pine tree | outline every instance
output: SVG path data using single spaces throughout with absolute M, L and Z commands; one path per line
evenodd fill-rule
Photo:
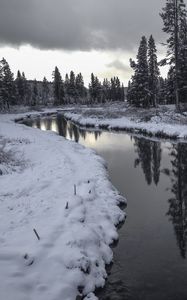
M 75 88 L 77 92 L 75 93 L 80 97 L 78 98 L 82 98 L 85 97 L 86 93 L 84 85 L 84 81 L 83 77 L 81 73 L 80 73 L 76 76 L 75 81 Z
M 91 83 L 89 85 L 89 92 L 90 98 L 92 103 L 101 102 L 102 98 L 102 87 L 101 83 L 97 77 L 98 76 L 94 76 L 93 72 L 91 75 Z
M 103 81 L 102 87 L 103 97 L 103 102 L 105 102 L 111 100 L 110 86 L 110 82 L 109 80 L 105 78 Z
M 32 104 L 34 107 L 37 103 L 38 99 L 38 88 L 36 78 L 33 83 L 32 99 Z
M 120 90 L 121 88 L 121 92 L 120 95 L 121 93 L 120 101 L 125 101 L 125 89 L 123 83 L 121 87 Z
M 164 8 L 163 7 L 161 15 L 164 24 L 163 31 L 169 35 L 169 37 L 166 42 L 167 44 L 168 51 L 167 52 L 167 57 L 164 63 L 168 63 L 174 67 L 174 71 L 175 77 L 174 75 L 175 85 L 175 99 L 176 107 L 179 111 L 180 108 L 179 103 L 179 87 L 180 69 L 180 65 L 181 46 L 182 44 L 180 39 L 180 35 L 181 23 L 186 17 L 186 12 L 185 5 L 183 0 L 166 0 L 166 4 Z
M 166 98 L 167 104 L 175 104 L 175 73 L 174 68 L 175 67 L 171 66 L 168 72 L 168 74 L 166 82 Z
M 44 105 L 47 105 L 47 101 L 49 97 L 49 84 L 46 78 L 46 77 L 43 78 L 42 87 L 42 101 Z
M 25 104 L 29 104 L 31 100 L 31 96 L 32 92 L 31 87 L 29 85 L 24 72 L 22 72 L 22 77 L 23 93 L 23 103 Z
M 179 91 L 180 91 L 179 95 L 179 99 L 181 103 L 187 103 L 187 22 L 186 18 L 182 18 L 179 30 L 180 50 L 179 57 L 179 79 L 178 77 L 179 83 Z
M 131 66 L 134 70 L 134 75 L 132 78 L 132 82 L 131 86 L 130 95 L 127 97 L 130 97 L 130 102 L 134 105 L 138 107 L 149 107 L 150 104 L 149 99 L 150 96 L 149 91 L 149 76 L 148 71 L 147 50 L 147 41 L 145 36 L 143 36 L 141 40 L 138 52 L 137 59 L 137 63 L 133 62 L 135 61 L 130 60 L 131 64 Z
M 70 73 L 69 86 L 68 90 L 68 94 L 71 98 L 76 99 L 77 97 L 77 93 L 75 83 L 75 74 L 72 70 Z
M 149 77 L 149 84 L 150 100 L 150 104 L 155 107 L 157 106 L 157 102 L 158 86 L 158 78 L 160 73 L 159 70 L 157 59 L 157 51 L 154 39 L 152 35 L 151 35 L 148 42 L 148 59 Z
M 167 80 L 160 76 L 159 75 L 158 82 L 158 103 L 161 104 L 166 104 L 166 90 Z
M 13 73 L 11 72 L 10 67 L 7 61 L 3 58 L 0 62 L 0 91 L 1 107 L 10 109 L 9 108 L 11 104 L 15 104 L 16 103 L 15 92 L 15 86 Z
M 19 104 L 26 104 L 24 103 L 25 91 L 25 84 L 24 77 L 22 76 L 20 71 L 18 70 L 16 79 L 15 80 L 16 87 L 17 91 L 17 95 L 18 99 L 17 100 Z
M 115 78 L 111 78 L 111 89 L 110 94 L 111 96 L 111 100 L 114 101 L 116 100 L 116 78 L 114 77 Z
M 133 97 L 131 93 L 132 92 L 131 87 L 132 89 L 132 84 L 130 80 L 128 81 L 127 94 L 127 102 L 131 105 L 132 104 L 131 100 L 132 102 L 132 97 Z
M 55 71 L 53 73 L 53 79 L 54 95 L 54 104 L 56 105 L 60 105 L 64 103 L 64 86 L 61 75 L 59 71 L 58 67 L 55 67 Z

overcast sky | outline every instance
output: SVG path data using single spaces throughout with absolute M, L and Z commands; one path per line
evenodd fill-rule
M 158 43 L 164 41 L 164 36 L 162 32 L 162 21 L 158 14 L 165 3 L 165 0 L 49 0 L 0 0 L 0 57 L 4 56 L 10 64 L 14 72 L 18 69 L 24 70 L 29 79 L 35 77 L 40 80 L 45 74 L 51 80 L 51 73 L 55 65 L 58 65 L 63 75 L 72 69 L 77 72 L 82 71 L 87 82 L 90 73 L 93 71 L 101 77 L 115 75 L 119 75 L 125 82 L 130 78 L 129 58 L 135 56 L 141 36 L 153 34 Z M 160 56 L 162 54 L 159 49 Z

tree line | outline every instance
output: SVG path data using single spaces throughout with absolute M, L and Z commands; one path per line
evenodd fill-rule
M 52 75 L 52 82 L 47 81 L 46 77 L 44 77 L 43 81 L 31 80 L 27 80 L 24 73 L 18 70 L 16 78 L 14 80 L 14 75 L 11 70 L 9 64 L 4 57 L 0 62 L 0 109 L 9 109 L 10 105 L 25 105 L 34 106 L 39 104 L 44 105 L 50 104 L 54 105 L 58 105 L 80 103 L 86 104 L 103 103 L 107 101 L 124 101 L 125 94 L 123 85 L 118 77 L 111 78 L 111 80 L 105 79 L 101 82 L 92 72 L 91 76 L 91 80 L 88 88 L 85 87 L 83 76 L 80 72 L 77 76 L 72 70 L 70 74 L 66 74 L 64 80 L 57 66 Z
M 128 87 L 127 98 L 130 104 L 139 107 L 148 107 L 153 106 L 155 107 L 159 104 L 166 104 L 175 103 L 177 110 L 180 110 L 182 104 L 187 103 L 187 15 L 186 6 L 183 0 L 166 0 L 166 3 L 160 15 L 163 21 L 163 30 L 168 36 L 165 45 L 167 48 L 167 53 L 166 58 L 159 62 L 157 59 L 157 51 L 154 39 L 152 34 L 147 43 L 147 40 L 145 36 L 142 37 L 138 51 L 136 62 L 131 59 L 130 64 L 134 72 L 133 76 L 129 82 Z M 169 65 L 168 77 L 164 80 L 160 75 L 159 66 Z

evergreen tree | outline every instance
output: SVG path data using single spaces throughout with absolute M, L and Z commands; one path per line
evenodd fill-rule
M 131 87 L 132 89 L 132 84 L 130 80 L 128 81 L 127 94 L 127 101 L 131 106 L 132 102 L 131 103 L 133 95 L 131 94 L 132 90 Z
M 71 71 L 70 74 L 69 84 L 68 93 L 69 96 L 74 99 L 77 98 L 77 94 L 75 82 L 75 75 L 73 71 Z
M 161 104 L 166 104 L 166 92 L 167 80 L 160 76 L 158 79 L 158 103 Z
M 185 103 L 187 103 L 187 22 L 186 18 L 182 18 L 179 30 L 180 50 L 179 61 L 179 79 L 178 77 L 179 83 L 179 89 L 180 93 L 179 94 L 179 98 L 180 102 Z
M 45 105 L 47 105 L 47 101 L 49 97 L 49 84 L 46 78 L 46 77 L 43 78 L 42 87 L 42 103 Z
M 158 86 L 158 78 L 160 73 L 159 71 L 157 59 L 157 51 L 154 39 L 152 35 L 151 34 L 148 44 L 148 59 L 149 77 L 149 84 L 150 100 L 150 104 L 155 107 L 157 106 L 157 102 Z
M 32 94 L 31 88 L 28 83 L 27 78 L 26 80 L 25 74 L 26 73 L 22 72 L 22 77 L 23 93 L 23 103 L 28 104 L 30 103 L 31 94 Z
M 15 89 L 14 78 L 13 74 L 10 69 L 10 67 L 7 61 L 3 58 L 0 62 L 0 91 L 1 107 L 10 109 L 9 108 L 11 104 L 15 104 L 16 102 L 15 93 Z
M 24 103 L 26 91 L 25 88 L 25 77 L 22 76 L 20 71 L 18 69 L 17 76 L 15 82 L 17 90 L 18 103 L 21 104 L 26 104 Z
M 120 90 L 121 88 L 121 92 L 120 95 L 121 93 L 120 101 L 125 101 L 125 89 L 123 83 L 121 87 Z
M 82 98 L 85 97 L 86 93 L 86 91 L 84 85 L 84 81 L 83 77 L 81 73 L 80 73 L 76 76 L 75 81 L 75 86 L 77 93 L 77 95 L 80 97 L 78 98 Z
M 166 4 L 164 8 L 163 7 L 161 15 L 164 24 L 163 31 L 169 35 L 169 37 L 167 40 L 167 49 L 168 47 L 167 55 L 167 59 L 162 63 L 165 64 L 167 63 L 173 66 L 174 70 L 174 78 L 175 86 L 174 84 L 175 92 L 175 98 L 176 108 L 180 110 L 179 103 L 179 91 L 180 85 L 179 81 L 180 77 L 181 61 L 181 46 L 183 46 L 183 42 L 181 40 L 180 32 L 182 24 L 181 24 L 186 17 L 186 12 L 185 5 L 183 0 L 166 0 Z
M 66 93 L 68 92 L 69 84 L 69 76 L 66 72 L 65 79 L 64 86 Z
M 116 78 L 114 77 L 115 78 L 111 78 L 111 89 L 110 93 L 112 101 L 115 101 L 116 99 Z
M 168 74 L 166 84 L 166 98 L 167 104 L 175 104 L 175 75 L 174 68 L 175 67 L 171 66 L 168 72 Z
M 150 104 L 149 99 L 150 96 L 149 91 L 149 76 L 148 71 L 147 50 L 147 41 L 145 36 L 143 36 L 141 40 L 138 52 L 137 59 L 137 63 L 133 62 L 135 61 L 130 60 L 131 64 L 131 66 L 134 70 L 134 75 L 132 78 L 132 83 L 130 91 L 130 95 L 127 97 L 130 97 L 130 102 L 134 105 L 138 107 L 149 107 Z
M 56 105 L 60 105 L 64 103 L 64 86 L 61 75 L 59 71 L 58 67 L 55 67 L 55 69 L 53 73 L 53 79 L 54 95 L 54 104 Z
M 105 78 L 103 81 L 102 87 L 103 97 L 104 102 L 111 100 L 110 86 L 110 82 L 109 80 Z
M 94 76 L 93 72 L 91 75 L 91 83 L 89 85 L 89 92 L 90 98 L 92 103 L 101 102 L 102 98 L 102 86 L 98 78 L 96 77 L 98 76 Z
M 38 94 L 38 88 L 36 78 L 33 83 L 32 99 L 32 105 L 35 106 L 37 104 L 38 100 L 38 96 L 39 92 Z

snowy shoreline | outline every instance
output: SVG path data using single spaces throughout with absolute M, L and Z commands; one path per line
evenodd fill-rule
M 180 139 L 187 140 L 187 125 L 172 124 L 166 123 L 156 119 L 146 122 L 141 122 L 138 120 L 132 120 L 128 117 L 112 118 L 97 118 L 97 116 L 93 116 L 87 117 L 80 113 L 68 112 L 63 112 L 64 117 L 69 120 L 80 126 L 90 128 L 96 128 L 108 130 L 119 131 L 125 131 L 130 133 L 141 134 L 145 136 L 161 138 L 178 140 Z
M 92 150 L 65 139 L 50 131 L 46 132 L 15 123 L 13 120 L 27 116 L 31 113 L 14 115 L 0 114 L 0 143 L 2 159 L 0 163 L 1 176 L 0 183 L 1 222 L 0 227 L 0 298 L 10 300 L 15 299 L 24 300 L 28 298 L 32 300 L 74 300 L 79 293 L 78 288 L 83 291 L 83 295 L 89 295 L 84 299 L 96 299 L 92 292 L 98 287 L 103 287 L 107 276 L 105 266 L 111 262 L 113 256 L 110 244 L 118 238 L 116 225 L 124 220 L 125 214 L 118 205 L 126 201 L 110 183 L 104 161 Z M 40 239 L 39 241 L 32 229 L 36 229 Z M 38 111 L 30 115 L 38 115 Z

